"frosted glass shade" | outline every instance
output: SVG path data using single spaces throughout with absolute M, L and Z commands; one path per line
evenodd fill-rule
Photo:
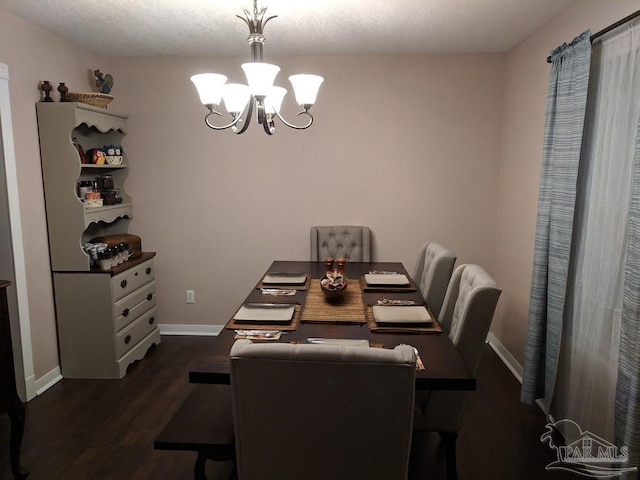
M 283 99 L 287 92 L 286 88 L 280 87 L 272 87 L 264 102 L 265 106 L 265 110 L 267 114 L 273 114 L 280 111 Z
M 270 64 L 257 62 L 256 62 L 242 64 L 241 66 L 245 73 L 250 90 L 252 95 L 266 97 L 273 85 L 276 75 L 280 71 L 280 67 Z
M 218 106 L 221 100 L 223 87 L 227 79 L 224 75 L 212 73 L 205 73 L 191 76 L 190 80 L 193 82 L 197 89 L 201 102 L 205 105 L 213 105 Z
M 307 105 L 311 105 L 315 104 L 319 88 L 324 79 L 323 77 L 317 75 L 303 74 L 298 74 L 292 75 L 289 78 L 294 90 L 296 101 L 300 106 Z
M 239 114 L 244 111 L 250 98 L 250 91 L 249 87 L 243 84 L 226 84 L 223 89 L 222 96 L 226 110 L 230 113 L 235 113 Z

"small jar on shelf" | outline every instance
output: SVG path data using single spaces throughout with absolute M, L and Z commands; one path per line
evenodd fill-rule
M 78 184 L 78 196 L 80 200 L 84 202 L 86 198 L 86 193 L 90 190 L 92 189 L 92 182 L 90 181 L 80 181 Z
M 112 269 L 113 263 L 113 253 L 111 248 L 107 248 L 102 251 L 98 253 L 98 260 L 100 269 L 104 271 Z

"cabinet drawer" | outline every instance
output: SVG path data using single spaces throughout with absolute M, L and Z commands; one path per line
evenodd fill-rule
M 117 301 L 153 280 L 155 274 L 154 270 L 153 259 L 151 259 L 127 270 L 111 278 L 112 297 L 114 301 Z
M 119 358 L 131 349 L 152 331 L 157 328 L 156 309 L 154 306 L 152 309 L 142 315 L 129 325 L 116 334 L 115 339 L 115 344 L 116 358 Z
M 113 304 L 113 314 L 115 331 L 117 332 L 138 318 L 142 314 L 156 305 L 155 281 L 153 281 L 123 298 Z

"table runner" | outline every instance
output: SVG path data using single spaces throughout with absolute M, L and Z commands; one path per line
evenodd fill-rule
M 428 310 L 433 320 L 433 323 L 422 326 L 416 325 L 409 325 L 411 326 L 403 325 L 381 324 L 376 323 L 371 305 L 366 305 L 365 312 L 368 326 L 370 331 L 382 333 L 386 332 L 393 333 L 440 333 L 443 331 L 438 321 L 434 317 L 431 311 Z
M 362 299 L 362 290 L 358 281 L 349 282 L 343 297 L 328 302 L 320 286 L 320 279 L 312 279 L 305 303 L 301 318 L 301 321 L 307 323 L 356 323 L 361 324 L 366 323 L 363 300 Z
M 291 322 L 287 323 L 268 322 L 262 324 L 258 322 L 238 322 L 232 317 L 227 323 L 224 328 L 233 330 L 237 329 L 252 330 L 268 330 L 291 331 L 296 330 L 301 317 L 302 305 L 296 304 Z

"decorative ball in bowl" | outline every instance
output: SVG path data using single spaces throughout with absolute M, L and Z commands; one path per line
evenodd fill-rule
M 328 300 L 332 300 L 337 299 L 342 297 L 346 291 L 347 283 L 348 280 L 346 276 L 341 274 L 334 274 L 336 273 L 324 275 L 320 281 L 321 289 L 325 296 Z

